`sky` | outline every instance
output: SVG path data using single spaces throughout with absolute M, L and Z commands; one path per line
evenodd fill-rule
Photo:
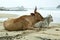
M 23 6 L 27 8 L 34 8 L 36 5 L 38 8 L 43 7 L 55 7 L 60 4 L 60 0 L 0 0 L 0 7 L 16 7 Z

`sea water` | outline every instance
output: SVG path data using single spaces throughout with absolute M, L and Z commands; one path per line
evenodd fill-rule
M 50 10 L 46 9 L 48 10 L 42 9 L 38 9 L 37 11 L 44 17 L 45 17 L 51 14 L 53 18 L 53 22 L 56 23 L 60 23 L 60 10 L 55 10 L 57 9 L 53 10 Z M 31 15 L 29 14 L 35 11 L 33 9 L 29 9 L 26 11 L 0 11 L 0 15 L 1 13 L 6 14 L 15 14 L 19 16 L 26 15 Z M 0 18 L 0 22 L 1 20 L 2 22 L 6 19 L 8 18 Z

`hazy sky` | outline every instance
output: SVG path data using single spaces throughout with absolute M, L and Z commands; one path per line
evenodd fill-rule
M 39 7 L 55 7 L 60 4 L 60 0 L 0 0 L 0 6 L 3 7 L 1 6 L 8 7 L 13 7 L 22 6 L 23 5 L 25 7 L 32 8 L 36 6 Z

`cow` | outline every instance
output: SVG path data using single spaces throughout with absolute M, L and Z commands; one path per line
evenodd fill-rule
M 30 29 L 34 29 L 33 25 L 37 22 L 42 21 L 44 20 L 43 16 L 38 12 L 37 11 L 37 7 L 35 7 L 34 13 L 30 13 L 30 15 L 24 15 L 20 17 L 12 19 L 6 20 L 3 22 L 4 28 L 7 30 L 11 31 L 24 30 Z
M 45 17 L 43 21 L 40 21 L 34 24 L 34 27 L 41 29 L 42 28 L 47 28 L 49 26 L 50 22 L 53 22 L 53 17 L 51 15 L 47 15 L 49 16 Z

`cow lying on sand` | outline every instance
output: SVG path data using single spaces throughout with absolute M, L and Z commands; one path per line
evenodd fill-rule
M 49 26 L 50 22 L 54 21 L 53 20 L 53 19 L 51 15 L 47 15 L 49 16 L 45 17 L 43 21 L 40 21 L 35 24 L 34 23 L 34 27 L 39 28 L 44 28 Z
M 29 15 L 24 15 L 18 18 L 8 20 L 4 21 L 3 26 L 4 24 L 5 29 L 10 31 L 23 30 L 30 29 L 34 29 L 33 25 L 37 22 L 42 21 L 44 19 L 41 15 L 41 14 L 37 12 L 37 8 L 35 8 L 34 13 L 32 13 Z

